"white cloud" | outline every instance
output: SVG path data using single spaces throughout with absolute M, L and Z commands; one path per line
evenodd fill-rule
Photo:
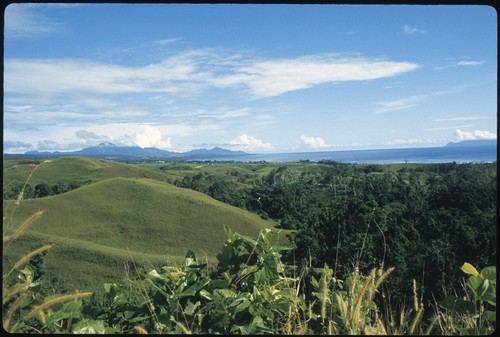
M 165 93 L 174 94 L 192 94 L 213 88 L 247 89 L 255 98 L 278 96 L 286 92 L 309 88 L 319 84 L 347 81 L 362 81 L 394 76 L 417 69 L 418 64 L 407 62 L 398 62 L 360 58 L 342 58 L 326 55 L 307 56 L 290 59 L 268 60 L 256 60 L 244 55 L 229 56 L 222 52 L 202 49 L 178 53 L 159 62 L 139 67 L 124 66 L 76 59 L 6 59 L 4 65 L 5 76 L 4 87 L 6 93 L 23 95 L 25 100 L 35 98 L 65 97 L 66 100 L 77 97 L 97 96 L 146 93 L 151 94 Z
M 431 121 L 436 122 L 440 122 L 455 121 L 470 120 L 474 120 L 489 119 L 489 117 L 483 116 L 471 116 L 469 117 L 458 117 L 442 118 L 434 119 Z
M 102 136 L 100 136 L 92 132 L 86 130 L 80 129 L 75 134 L 78 139 L 80 139 L 85 142 L 89 142 L 100 141 L 102 140 Z
M 160 63 L 136 68 L 99 63 L 83 60 L 47 59 L 7 59 L 5 63 L 5 91 L 9 93 L 18 93 L 28 95 L 64 95 L 70 93 L 79 93 L 79 95 L 92 94 L 119 94 L 153 92 L 177 92 L 183 88 L 175 85 L 171 82 L 196 78 L 193 65 L 186 62 L 178 62 L 178 60 L 166 60 Z
M 245 151 L 261 151 L 259 150 L 268 151 L 273 150 L 274 146 L 272 144 L 263 142 L 263 141 L 247 134 L 244 133 L 226 143 L 230 146 L 238 148 Z
M 14 141 L 4 140 L 3 145 L 3 149 L 4 153 L 23 153 L 32 149 L 32 144 L 20 141 Z
M 412 138 L 410 139 L 395 139 L 394 141 L 386 143 L 386 145 L 405 145 L 424 144 L 433 144 L 439 142 L 435 139 L 424 139 Z
M 418 104 L 423 98 L 420 96 L 412 96 L 412 97 L 396 100 L 384 102 L 377 102 L 378 107 L 373 109 L 374 112 L 379 113 L 402 110 L 408 109 Z
M 374 103 L 379 106 L 371 111 L 377 113 L 383 113 L 388 112 L 408 109 L 413 107 L 424 101 L 428 98 L 434 96 L 447 94 L 447 92 L 441 91 L 435 93 L 411 96 L 406 98 L 396 100 L 383 102 L 378 102 Z
M 463 124 L 463 125 L 445 126 L 441 127 L 429 128 L 424 129 L 421 131 L 436 131 L 451 130 L 455 130 L 459 128 L 469 128 L 474 126 L 471 124 Z
M 333 146 L 334 145 L 329 144 L 323 139 L 319 137 L 310 137 L 303 135 L 299 136 L 303 142 L 310 148 L 316 149 L 329 148 Z
M 423 29 L 419 28 L 416 26 L 404 25 L 403 29 L 403 33 L 408 34 L 423 34 L 427 33 L 427 31 Z
M 182 39 L 180 38 L 168 38 L 164 39 L 161 39 L 148 42 L 143 44 L 144 47 L 162 47 L 176 42 Z
M 466 131 L 465 131 L 458 129 L 454 132 L 458 140 L 462 141 L 463 140 L 468 140 L 487 139 L 497 139 L 497 134 L 489 131 L 484 130 Z
M 440 71 L 449 68 L 453 68 L 465 66 L 466 67 L 474 66 L 478 66 L 484 64 L 484 61 L 465 60 L 461 60 L 459 61 L 453 61 L 453 63 L 447 65 L 441 66 L 436 66 L 433 68 Z
M 61 23 L 53 20 L 34 11 L 33 8 L 40 6 L 40 4 L 11 4 L 6 7 L 4 15 L 4 35 L 6 39 L 35 38 L 57 33 L 62 32 L 67 28 Z
M 4 133 L 4 140 L 10 144 L 14 144 L 15 140 L 23 139 L 23 143 L 32 144 L 28 150 L 53 150 L 70 151 L 79 150 L 85 147 L 94 146 L 102 142 L 111 142 L 119 146 L 129 146 L 156 147 L 166 149 L 173 149 L 173 145 L 170 137 L 182 137 L 203 132 L 207 132 L 207 128 L 203 127 L 194 127 L 189 125 L 177 124 L 153 125 L 141 123 L 105 123 L 107 124 L 81 125 L 75 126 L 67 125 L 61 126 L 57 125 L 44 127 L 36 131 L 7 129 Z M 50 145 L 50 148 L 43 146 Z
M 148 125 L 143 125 L 143 132 L 136 133 L 135 137 L 135 141 L 137 145 L 144 148 L 147 147 L 168 148 L 172 148 L 171 140 L 170 137 L 164 138 L 158 128 Z
M 236 85 L 245 85 L 256 98 L 277 96 L 290 91 L 309 88 L 313 86 L 328 83 L 347 81 L 362 81 L 394 76 L 417 69 L 419 65 L 408 62 L 397 62 L 365 59 L 361 58 L 337 58 L 320 55 L 278 60 L 258 61 L 239 68 L 236 73 L 214 79 L 214 83 L 221 86 Z
M 460 61 L 456 64 L 459 66 L 476 66 L 480 65 L 484 63 L 483 61 Z

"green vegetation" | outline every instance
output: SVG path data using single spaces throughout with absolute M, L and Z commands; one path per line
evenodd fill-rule
M 265 219 L 277 221 L 280 228 L 298 231 L 293 241 L 298 249 L 283 256 L 286 262 L 321 268 L 325 262 L 333 267 L 338 277 L 346 277 L 357 264 L 362 272 L 366 273 L 378 262 L 397 267 L 386 286 L 389 295 L 388 304 L 394 306 L 411 300 L 414 279 L 424 286 L 423 303 L 428 308 L 438 299 L 460 286 L 458 266 L 464 261 L 470 261 L 477 265 L 494 265 L 496 260 L 496 163 L 470 164 L 445 163 L 437 164 L 356 165 L 325 161 L 319 163 L 300 163 L 270 164 L 271 171 L 267 174 L 262 171 L 252 179 L 246 179 L 248 168 L 243 164 L 228 164 L 212 165 L 203 171 L 189 174 L 173 183 L 179 186 L 195 189 L 258 214 Z M 224 181 L 224 193 L 213 193 L 215 184 L 222 186 Z M 246 178 L 238 181 L 239 175 Z
M 45 275 L 43 281 L 63 291 L 78 289 L 94 290 L 101 285 L 103 280 L 122 279 L 126 276 L 131 255 L 141 266 L 147 266 L 167 263 L 171 260 L 182 259 L 187 246 L 206 257 L 210 262 L 214 262 L 216 254 L 225 241 L 221 225 L 226 224 L 245 235 L 255 235 L 263 228 L 274 227 L 272 222 L 263 220 L 247 211 L 219 202 L 201 193 L 181 188 L 156 180 L 141 178 L 128 178 L 118 177 L 101 180 L 62 194 L 35 199 L 13 200 L 4 200 L 4 234 L 9 235 L 34 213 L 43 210 L 43 217 L 37 218 L 18 240 L 17 249 L 4 252 L 3 266 L 8 269 L 11 263 L 39 244 L 56 244 L 44 258 Z M 33 178 L 43 169 L 44 163 L 34 171 Z M 118 169 L 110 169 L 111 165 L 106 166 L 109 171 L 118 172 Z M 81 167 L 85 172 L 91 169 Z M 122 170 L 126 175 L 129 170 Z M 96 176 L 89 176 L 93 181 Z M 146 171 L 140 168 L 138 172 Z
M 21 303 L 31 310 L 55 294 L 75 294 L 74 290 L 95 292 L 91 298 L 79 299 L 54 318 L 57 328 L 48 324 L 38 330 L 48 332 L 93 331 L 122 332 L 264 333 L 415 334 L 489 334 L 495 329 L 496 267 L 487 267 L 478 272 L 473 266 L 493 266 L 496 262 L 496 163 L 363 165 L 343 164 L 331 161 L 290 163 L 227 163 L 181 162 L 128 164 L 74 157 L 47 161 L 4 161 L 4 271 L 4 286 L 15 287 L 18 272 L 25 287 L 33 281 L 38 284 L 28 296 L 36 298 L 40 287 L 40 302 L 30 302 L 12 295 L 4 304 L 12 322 Z M 273 226 L 281 229 L 281 235 L 271 234 Z M 224 224 L 228 240 L 224 244 Z M 464 271 L 469 277 L 462 282 Z M 55 194 L 54 186 L 62 187 Z
M 299 276 L 281 261 L 281 252 L 290 248 L 280 246 L 279 232 L 263 229 L 256 239 L 233 232 L 226 226 L 227 239 L 219 254 L 217 268 L 212 271 L 205 264 L 198 261 L 194 252 L 188 251 L 183 263 L 151 270 L 129 284 L 105 283 L 103 293 L 76 293 L 65 295 L 47 296 L 34 277 L 32 269 L 21 262 L 16 263 L 11 271 L 3 277 L 3 328 L 10 333 L 154 333 L 193 334 L 355 334 L 425 334 L 454 333 L 467 334 L 471 333 L 490 334 L 494 332 L 496 267 L 488 267 L 479 272 L 469 264 L 464 264 L 461 270 L 471 275 L 467 281 L 468 290 L 475 296 L 473 302 L 456 298 L 453 305 L 451 299 L 440 307 L 450 307 L 451 313 L 440 310 L 438 306 L 429 325 L 422 322 L 423 308 L 414 289 L 415 308 L 401 310 L 399 320 L 395 321 L 390 312 L 383 310 L 374 299 L 381 286 L 394 269 L 375 268 L 365 276 L 356 269 L 344 280 L 337 279 L 332 269 L 325 265 L 318 273 L 307 278 L 302 270 Z M 471 312 L 462 313 L 463 302 L 472 306 Z M 18 281 L 8 286 L 8 279 L 15 276 Z
M 116 177 L 135 178 L 147 178 L 161 181 L 165 181 L 166 175 L 160 172 L 156 172 L 134 165 L 103 160 L 80 157 L 63 157 L 58 159 L 48 160 L 4 160 L 3 165 L 3 191 L 4 199 L 11 199 L 17 197 L 16 192 L 20 191 L 23 186 L 26 185 L 24 192 L 29 196 L 28 190 L 34 190 L 36 185 L 43 184 L 51 187 L 60 185 L 67 186 L 74 184 L 77 188 L 81 185 Z M 29 182 L 25 184 L 28 177 L 30 177 Z

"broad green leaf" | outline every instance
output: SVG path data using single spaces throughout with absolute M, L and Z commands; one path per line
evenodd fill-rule
M 188 250 L 188 251 L 185 257 L 185 264 L 186 266 L 190 266 L 194 264 L 196 264 L 196 257 L 195 253 L 191 250 Z
M 227 239 L 229 242 L 234 241 L 235 237 L 235 233 L 230 229 L 228 225 L 224 224 L 223 227 L 225 232 L 227 236 Z
M 210 281 L 209 279 L 205 279 L 204 281 L 203 279 L 191 285 L 185 289 L 184 288 L 183 292 L 178 294 L 179 297 L 194 296 L 195 296 L 197 292 L 206 286 Z
M 209 287 L 211 289 L 223 289 L 228 287 L 229 285 L 229 281 L 225 279 L 212 279 L 214 280 L 210 280 Z
M 82 301 L 77 301 L 73 302 L 65 303 L 63 307 L 59 310 L 54 312 L 50 315 L 49 316 L 46 321 L 46 325 L 49 325 L 53 323 L 64 319 L 73 318 L 79 318 L 81 315 L 81 311 Z
M 484 279 L 482 285 L 479 287 L 478 292 L 478 299 L 482 301 L 488 302 L 490 304 L 494 306 L 496 306 L 496 288 L 488 279 Z
M 205 289 L 201 289 L 199 293 L 200 296 L 205 299 L 209 301 L 213 301 L 213 299 L 210 293 L 206 290 Z
M 467 279 L 466 283 L 467 287 L 471 290 L 476 298 L 477 300 L 478 295 L 478 291 L 479 287 L 483 284 L 484 279 L 479 276 L 471 276 Z
M 472 302 L 463 300 L 464 299 L 457 298 L 453 296 L 447 296 L 445 299 L 439 302 L 439 306 L 445 309 L 460 314 L 469 315 L 473 315 L 477 312 L 475 306 Z
M 253 320 L 252 319 L 252 324 L 256 324 L 255 325 L 257 329 L 256 334 L 272 334 L 273 332 L 273 330 L 269 327 L 266 326 L 261 316 L 255 316 Z
M 104 289 L 106 293 L 109 293 L 111 290 L 112 284 L 108 283 L 105 283 L 104 285 Z
M 311 284 L 314 288 L 319 290 L 319 281 L 317 280 L 316 279 L 314 276 L 311 276 Z
M 235 315 L 239 313 L 240 312 L 245 311 L 251 304 L 251 303 L 248 299 L 244 298 L 243 298 L 241 302 L 242 303 L 239 303 L 235 309 L 234 315 L 235 313 Z
M 199 307 L 201 303 L 202 302 L 198 301 L 195 303 L 190 302 L 192 301 L 188 301 L 188 302 L 184 309 L 184 313 L 191 316 L 194 315 L 195 312 L 198 307 Z
M 274 247 L 279 245 L 279 236 L 278 232 L 271 231 L 270 229 L 264 229 L 262 233 L 262 237 L 265 244 L 266 244 L 268 250 L 269 249 L 274 248 Z
M 154 277 L 157 278 L 161 278 L 161 275 L 155 270 L 157 269 L 155 269 L 151 270 L 148 274 L 148 276 Z
M 265 276 L 267 281 L 271 282 L 279 279 L 278 268 L 278 261 L 277 257 L 273 254 L 269 253 L 264 256 L 264 270 Z
M 479 273 L 474 266 L 473 266 L 469 263 L 465 262 L 460 268 L 463 272 L 469 275 L 478 276 L 479 276 Z
M 104 322 L 101 320 L 92 320 L 86 319 L 79 322 L 73 327 L 72 332 L 72 333 L 77 334 L 104 334 L 107 332 L 106 331 L 104 327 Z
M 257 245 L 258 243 L 259 242 L 251 237 L 243 235 L 239 235 L 240 238 L 244 241 L 252 245 L 253 246 Z
M 489 321 L 495 323 L 496 323 L 496 313 L 495 311 L 487 310 L 484 313 L 484 317 Z
M 490 288 L 490 282 L 487 280 L 489 279 L 483 279 L 482 283 L 481 284 L 478 288 L 478 294 L 481 299 L 488 291 L 488 288 Z
M 485 277 L 484 278 L 489 280 L 492 284 L 496 285 L 496 267 L 494 266 L 490 267 L 487 267 L 481 270 L 481 276 Z

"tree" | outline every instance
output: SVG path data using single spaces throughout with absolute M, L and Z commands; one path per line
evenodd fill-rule
M 35 186 L 34 195 L 35 198 L 40 198 L 48 196 L 51 194 L 51 189 L 49 185 L 45 183 L 41 183 Z

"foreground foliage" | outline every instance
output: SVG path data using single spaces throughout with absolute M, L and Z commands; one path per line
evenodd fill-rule
M 392 274 L 393 268 L 376 267 L 364 276 L 356 269 L 344 280 L 336 279 L 333 270 L 326 265 L 318 270 L 298 269 L 282 263 L 282 252 L 291 249 L 280 245 L 279 232 L 263 229 L 256 239 L 235 233 L 225 226 L 227 239 L 217 258 L 219 262 L 216 269 L 212 270 L 198 260 L 192 251 L 187 252 L 184 263 L 155 269 L 127 284 L 105 284 L 103 293 L 77 293 L 61 296 L 47 294 L 33 276 L 33 269 L 27 264 L 29 257 L 20 262 L 3 277 L 3 326 L 6 331 L 14 333 L 104 333 L 245 334 L 424 334 L 436 333 L 457 334 L 490 334 L 495 330 L 496 284 L 496 267 L 488 267 L 479 272 L 467 262 L 461 268 L 469 277 L 466 282 L 468 297 L 448 297 L 437 306 L 433 321 L 426 325 L 421 319 L 423 307 L 415 294 L 415 308 L 401 311 L 397 322 L 391 318 L 392 313 L 382 309 L 376 296 L 381 294 L 381 285 Z M 44 247 L 33 254 L 37 254 L 51 247 Z

